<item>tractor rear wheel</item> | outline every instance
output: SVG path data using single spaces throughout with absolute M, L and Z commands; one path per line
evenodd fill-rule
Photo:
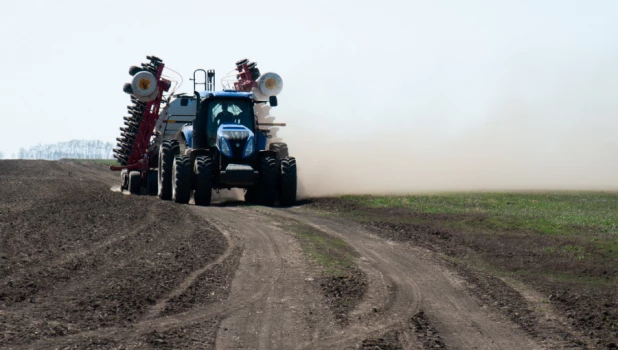
M 174 140 L 165 140 L 161 143 L 159 151 L 158 174 L 158 197 L 163 200 L 168 200 L 172 199 L 172 187 L 173 171 L 174 157 L 179 154 L 179 149 L 178 142 Z
M 196 205 L 202 206 L 206 206 L 210 205 L 212 196 L 212 169 L 213 171 L 212 158 L 209 156 L 197 156 L 195 162 L 194 168 L 195 174 L 195 183 L 194 200 Z
M 257 198 L 256 191 L 255 187 L 251 187 L 246 190 L 244 197 L 246 202 L 250 204 L 256 204 L 257 202 Z
M 276 159 L 270 156 L 266 156 L 260 159 L 260 166 L 259 177 L 256 192 L 256 197 L 258 204 L 268 206 L 273 206 L 277 196 L 278 182 L 278 171 Z
M 294 157 L 290 157 L 281 160 L 281 181 L 279 194 L 280 196 L 279 200 L 281 206 L 288 206 L 292 205 L 296 202 L 297 188 L 297 176 L 296 161 Z
M 174 162 L 173 168 L 174 180 L 172 195 L 173 200 L 177 203 L 186 204 L 189 202 L 190 198 L 191 182 L 191 178 L 190 157 L 186 156 L 176 156 Z
M 129 174 L 129 179 L 128 184 L 129 192 L 132 194 L 140 194 L 141 192 L 141 173 L 138 171 L 131 171 Z

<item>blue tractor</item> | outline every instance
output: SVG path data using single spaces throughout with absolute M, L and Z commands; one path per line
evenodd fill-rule
M 295 204 L 297 192 L 297 180 L 296 159 L 289 156 L 287 145 L 282 142 L 269 142 L 269 127 L 286 125 L 282 123 L 266 123 L 262 115 L 266 109 L 277 106 L 277 94 L 281 91 L 281 78 L 273 72 L 260 76 L 255 64 L 243 59 L 237 63 L 237 74 L 233 87 L 219 91 L 214 91 L 214 71 L 205 72 L 205 91 L 195 92 L 193 96 L 182 94 L 174 96 L 163 110 L 158 125 L 159 132 L 155 132 L 161 140 L 157 151 L 158 195 L 163 200 L 173 200 L 177 203 L 189 203 L 192 194 L 196 205 L 205 206 L 210 205 L 213 190 L 238 188 L 245 189 L 245 200 L 250 203 L 269 206 L 277 205 L 286 206 Z

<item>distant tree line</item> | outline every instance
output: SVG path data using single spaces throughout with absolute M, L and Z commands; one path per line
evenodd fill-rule
M 29 148 L 20 148 L 18 154 L 18 158 L 23 159 L 37 159 L 56 160 L 64 158 L 89 159 L 111 159 L 113 156 L 112 150 L 114 146 L 111 142 L 105 142 L 98 140 L 71 140 L 71 141 L 45 145 L 40 144 Z

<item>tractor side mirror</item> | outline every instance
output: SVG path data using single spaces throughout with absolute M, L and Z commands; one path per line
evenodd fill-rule
M 198 91 L 194 91 L 194 95 L 196 99 L 196 109 L 195 113 L 196 119 L 199 114 L 201 105 L 201 97 Z M 181 99 L 181 103 L 183 102 Z
M 277 97 L 275 96 L 270 96 L 269 99 L 269 103 L 272 107 L 276 107 L 278 104 Z

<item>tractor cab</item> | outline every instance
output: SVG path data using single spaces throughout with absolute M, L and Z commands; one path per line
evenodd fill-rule
M 257 119 L 254 108 L 253 94 L 249 92 L 227 91 L 205 92 L 200 94 L 201 100 L 193 123 L 183 128 L 185 134 L 191 134 L 193 140 L 189 143 L 191 148 L 198 149 L 216 149 L 226 158 L 233 159 L 247 163 L 248 159 L 260 150 L 264 150 L 267 142 L 267 136 L 258 130 Z
M 227 96 L 223 95 L 214 97 L 207 100 L 202 103 L 200 112 L 197 118 L 203 118 L 205 123 L 207 140 L 209 147 L 215 147 L 219 128 L 223 126 L 242 126 L 252 131 L 255 130 L 256 122 L 253 107 L 253 101 L 247 97 Z

